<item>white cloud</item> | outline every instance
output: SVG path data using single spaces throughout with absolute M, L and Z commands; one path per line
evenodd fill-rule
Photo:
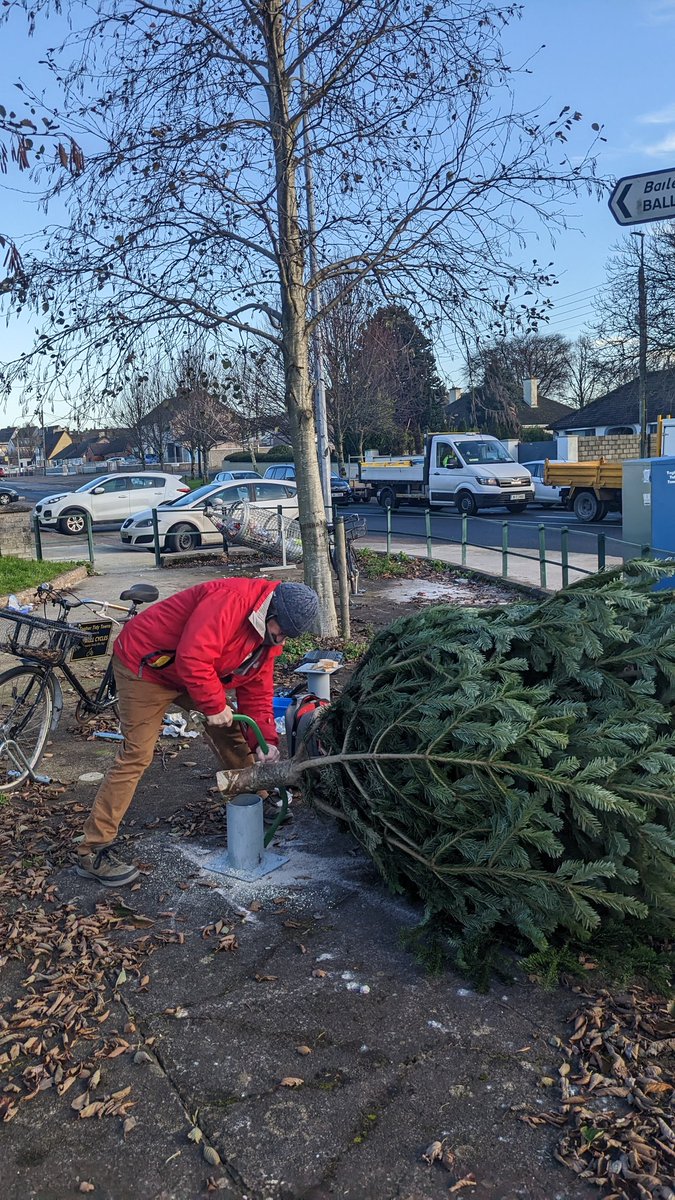
M 646 114 L 637 118 L 638 122 L 642 124 L 653 125 L 671 124 L 675 122 L 675 104 L 671 104 L 662 109 L 655 112 Z
M 654 0 L 647 8 L 646 16 L 649 23 L 654 24 L 666 23 L 675 20 L 675 0 Z
M 660 142 L 650 145 L 642 147 L 643 152 L 650 157 L 658 157 L 675 154 L 675 130 L 665 136 Z

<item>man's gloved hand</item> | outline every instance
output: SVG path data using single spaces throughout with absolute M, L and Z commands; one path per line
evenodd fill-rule
M 233 722 L 233 716 L 232 709 L 226 705 L 224 709 L 218 713 L 206 716 L 206 721 L 208 725 L 217 726 L 231 726 Z
M 278 746 L 270 744 L 266 753 L 259 747 L 256 748 L 255 753 L 256 760 L 261 763 L 272 763 L 278 761 L 280 758 L 280 752 Z

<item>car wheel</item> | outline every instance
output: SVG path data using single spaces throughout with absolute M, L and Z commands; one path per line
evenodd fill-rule
M 201 541 L 201 537 L 198 531 L 192 526 L 186 523 L 182 523 L 172 527 L 167 537 L 166 542 L 168 550 L 175 553 L 181 552 L 185 553 L 199 548 Z
M 11 501 L 11 497 L 5 493 L 1 493 L 0 496 L 0 505 L 8 505 Z
M 456 498 L 456 504 L 458 509 L 463 515 L 472 516 L 476 514 L 478 507 L 475 498 L 472 493 L 465 491 L 461 491 Z
M 75 536 L 82 534 L 86 528 L 86 515 L 84 511 L 80 510 L 70 510 L 61 517 L 58 522 L 58 526 L 59 532 L 66 535 Z

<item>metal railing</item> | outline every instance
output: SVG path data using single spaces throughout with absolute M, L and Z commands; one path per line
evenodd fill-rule
M 536 550 L 518 549 L 511 544 L 512 530 L 521 531 L 525 528 L 536 528 L 533 524 L 520 522 L 516 525 L 507 521 L 501 522 L 501 539 L 494 546 L 471 540 L 469 533 L 469 517 L 462 514 L 460 538 L 453 538 L 433 533 L 431 509 L 424 510 L 425 533 L 393 529 L 391 509 L 386 509 L 386 548 L 388 555 L 393 552 L 395 542 L 426 542 L 426 559 L 438 559 L 443 546 L 457 548 L 460 566 L 470 568 L 472 556 L 475 570 L 475 552 L 485 555 L 499 555 L 500 571 L 487 571 L 506 580 L 516 580 L 511 568 L 513 560 L 521 560 L 533 565 L 531 583 L 548 590 L 550 582 L 549 568 L 554 568 L 560 572 L 562 586 L 568 586 L 572 576 L 590 575 L 606 567 L 608 559 L 608 543 L 617 542 L 617 553 L 609 556 L 620 562 L 628 556 L 624 553 L 627 548 L 635 551 L 634 557 L 670 557 L 673 552 L 629 542 L 622 538 L 614 538 L 605 531 L 596 533 L 564 526 L 554 531 L 560 540 L 559 557 L 552 557 L 555 553 L 547 543 L 547 535 L 552 528 L 541 522 L 536 525 L 537 537 Z M 576 538 L 590 539 L 588 552 L 570 551 L 570 533 Z M 581 553 L 593 563 L 586 565 L 574 560 Z M 488 521 L 490 528 L 495 529 L 494 521 Z M 371 531 L 370 537 L 377 537 L 376 531 Z
M 438 559 L 445 549 L 454 549 L 458 556 L 458 566 L 486 570 L 476 563 L 476 555 L 498 556 L 499 569 L 486 571 L 505 580 L 518 581 L 512 567 L 516 560 L 532 565 L 530 583 L 547 590 L 551 585 L 551 570 L 559 571 L 562 585 L 566 587 L 573 577 L 589 575 L 605 567 L 609 557 L 620 563 L 626 556 L 626 547 L 635 552 L 634 557 L 670 557 L 673 552 L 628 542 L 605 531 L 594 533 L 565 526 L 554 531 L 560 540 L 559 551 L 553 551 L 546 539 L 552 528 L 543 523 L 501 522 L 501 537 L 492 546 L 470 539 L 469 516 L 462 515 L 459 538 L 448 537 L 433 531 L 433 510 L 424 510 L 424 533 L 392 528 L 392 509 L 386 509 L 386 533 L 369 530 L 368 539 L 385 538 L 387 554 L 394 552 L 394 542 L 424 544 L 427 559 Z M 153 545 L 147 547 L 153 554 L 156 567 L 163 568 L 166 555 L 158 525 L 158 513 L 156 508 L 152 510 Z M 525 528 L 537 528 L 537 546 L 531 550 L 515 548 L 512 543 L 512 530 L 521 531 Z M 590 539 L 588 554 L 584 552 L 585 564 L 578 561 L 579 552 L 570 552 L 570 533 L 576 538 Z M 86 513 L 87 556 L 90 564 L 95 565 L 95 547 L 91 515 Z M 43 560 L 43 532 L 34 514 L 32 520 L 36 559 Z M 199 554 L 198 548 L 182 552 L 172 552 L 169 560 Z M 280 529 L 282 551 L 281 565 L 284 569 L 287 564 L 283 533 Z M 617 543 L 617 552 L 611 554 L 610 545 L 613 541 Z M 203 549 L 217 554 L 216 546 Z M 488 521 L 490 528 L 495 529 L 495 521 Z M 473 516 L 472 521 L 481 520 Z
M 42 532 L 39 521 L 35 513 L 32 513 L 31 520 L 35 548 L 35 552 L 37 561 L 44 561 L 45 556 L 43 551 Z M 88 512 L 85 512 L 85 519 L 87 543 L 87 551 L 89 564 L 93 567 L 95 563 L 95 548 L 93 534 L 93 528 L 91 516 Z

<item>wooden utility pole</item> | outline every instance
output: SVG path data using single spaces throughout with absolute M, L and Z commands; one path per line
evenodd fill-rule
M 640 238 L 640 253 L 638 273 L 638 311 L 639 333 L 639 378 L 638 387 L 640 438 L 640 458 L 649 457 L 649 442 L 647 430 L 647 387 L 646 383 L 647 367 L 647 308 L 646 285 L 644 261 L 644 233 L 640 231 L 634 231 L 631 235 Z

